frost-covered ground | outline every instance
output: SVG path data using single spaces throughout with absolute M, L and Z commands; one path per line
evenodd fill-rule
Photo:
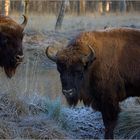
M 66 129 L 69 134 L 73 136 L 73 138 L 80 139 L 102 139 L 104 134 L 104 125 L 103 125 L 101 113 L 93 110 L 91 108 L 81 107 L 77 107 L 79 108 L 74 108 L 72 109 L 68 108 L 64 108 L 63 111 L 65 114 L 65 119 L 67 122 L 67 126 L 68 128 Z
M 15 94 L 1 94 L 0 97 L 0 139 L 17 139 L 21 138 L 28 139 L 102 139 L 104 134 L 104 128 L 101 115 L 100 113 L 95 111 L 90 108 L 82 107 L 70 108 L 63 106 L 59 97 L 55 100 L 50 100 L 50 98 L 44 96 L 42 99 L 40 96 L 29 97 L 31 102 L 25 100 L 19 96 Z M 139 127 L 140 121 L 139 119 L 140 115 L 140 104 L 131 99 L 126 101 L 125 105 L 122 105 L 123 110 L 119 117 L 118 125 L 115 130 L 115 138 L 124 139 L 140 139 L 140 125 Z
M 130 26 L 140 28 L 140 17 L 138 13 L 135 15 L 132 14 L 123 16 L 112 15 L 103 17 L 105 16 L 78 17 L 80 18 L 70 17 L 71 18 L 65 17 L 62 30 L 59 32 L 54 32 L 55 18 L 49 17 L 39 16 L 37 17 L 32 15 L 25 31 L 26 34 L 23 42 L 25 58 L 23 63 L 18 68 L 15 76 L 10 80 L 6 78 L 3 72 L 0 73 L 0 139 L 4 138 L 9 139 L 14 138 L 41 139 L 39 138 L 82 139 L 93 139 L 97 138 L 102 139 L 104 134 L 104 129 L 101 113 L 96 111 L 89 108 L 84 108 L 81 104 L 75 108 L 69 108 L 66 103 L 64 98 L 61 92 L 61 84 L 59 79 L 59 75 L 56 69 L 56 65 L 48 59 L 45 55 L 45 51 L 46 47 L 51 46 L 65 46 L 69 40 L 70 40 L 80 32 L 88 30 L 99 29 L 99 28 L 103 29 L 107 25 L 115 27 L 124 26 Z M 140 138 L 140 111 L 139 100 L 128 99 L 128 100 L 121 104 L 122 108 L 122 112 L 119 117 L 118 125 L 115 130 L 115 138 Z M 61 100 L 57 99 L 60 95 Z M 37 21 L 39 17 L 40 22 Z

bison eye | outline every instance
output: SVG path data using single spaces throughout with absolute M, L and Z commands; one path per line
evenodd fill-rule
M 83 76 L 83 72 L 81 71 L 75 71 L 75 76 L 81 79 Z
M 8 42 L 8 39 L 5 37 L 0 37 L 0 41 L 3 45 L 4 44 Z
M 76 67 L 75 68 L 75 72 L 80 73 L 84 71 L 84 67 L 82 66 L 78 66 Z
M 76 69 L 74 73 L 77 75 L 83 75 L 83 70 L 81 69 L 77 69 L 77 71 Z
M 1 45 L 0 46 L 5 48 L 6 44 L 8 43 L 8 39 L 4 38 L 5 39 L 0 39 L 0 43 Z

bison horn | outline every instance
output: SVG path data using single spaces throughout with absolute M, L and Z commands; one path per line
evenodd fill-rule
M 21 25 L 23 29 L 23 31 L 26 25 L 28 20 L 26 16 L 24 15 L 23 14 L 24 19 L 23 23 Z
M 56 54 L 57 53 L 54 49 L 54 47 L 47 47 L 46 52 L 47 57 L 53 61 L 56 62 L 57 59 Z
M 90 52 L 86 57 L 85 55 L 82 59 L 83 64 L 86 65 L 87 63 L 90 64 L 92 63 L 95 58 L 96 58 L 94 49 L 89 45 L 88 46 L 89 50 L 90 48 Z

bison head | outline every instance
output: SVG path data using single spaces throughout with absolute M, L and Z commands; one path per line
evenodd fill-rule
M 27 19 L 24 15 L 24 20 L 22 24 L 21 25 L 17 23 L 10 18 L 9 17 L 1 16 L 0 19 L 0 66 L 4 68 L 6 74 L 10 79 L 15 73 L 15 71 L 18 65 L 22 62 L 24 55 L 23 56 L 22 44 L 22 40 L 24 35 L 23 32 L 24 28 L 27 23 Z
M 80 98 L 80 94 L 79 94 L 82 87 L 82 84 L 86 73 L 89 67 L 95 58 L 95 53 L 92 47 L 90 46 L 88 46 L 88 52 L 86 55 L 79 50 L 77 50 L 75 46 L 68 46 L 68 47 L 58 51 L 55 49 L 51 47 L 48 47 L 46 50 L 46 55 L 57 64 L 57 69 L 60 74 L 60 76 L 62 87 L 62 91 L 66 98 L 69 105 L 71 106 L 75 106 Z

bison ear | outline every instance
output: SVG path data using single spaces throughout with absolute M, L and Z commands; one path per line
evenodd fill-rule
M 88 46 L 90 51 L 91 52 L 87 55 L 83 57 L 82 56 L 82 61 L 84 65 L 84 66 L 88 67 L 90 64 L 91 66 L 91 64 L 96 58 L 94 49 L 90 46 Z

